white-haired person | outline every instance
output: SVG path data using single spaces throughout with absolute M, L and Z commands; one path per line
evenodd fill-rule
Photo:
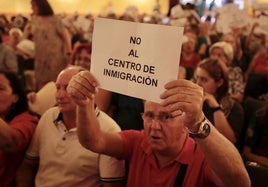
M 6 44 L 9 46 L 16 52 L 17 48 L 17 44 L 21 41 L 23 35 L 23 31 L 22 33 L 21 29 L 14 27 L 10 29 L 9 32 L 9 36 L 8 40 Z
M 15 52 L 14 51 L 11 47 L 3 43 L 2 33 L 0 30 L 0 70 L 11 71 L 15 73 L 18 73 L 18 64 Z
M 189 80 L 179 79 L 168 82 L 165 86 L 165 90 L 160 97 L 162 100 L 161 104 L 150 101 L 145 101 L 142 116 L 144 123 L 144 130 L 124 130 L 118 133 L 108 133 L 101 130 L 100 125 L 95 112 L 95 97 L 99 83 L 89 71 L 84 71 L 74 76 L 67 87 L 67 91 L 77 105 L 77 126 L 79 141 L 86 148 L 95 152 L 105 154 L 129 161 L 129 168 L 127 184 L 128 187 L 134 187 L 141 186 L 145 187 L 160 186 L 182 186 L 186 187 L 191 186 L 223 186 L 250 187 L 250 180 L 239 153 L 232 143 L 228 140 L 220 133 L 216 129 L 207 119 L 202 111 L 202 107 L 204 98 L 203 88 Z M 188 134 L 192 134 L 192 139 Z
M 25 87 L 26 92 L 34 91 L 35 89 L 35 81 L 34 68 L 35 48 L 34 42 L 28 39 L 22 39 L 17 45 L 16 56 L 17 54 L 18 66 L 18 73 L 20 78 L 22 82 Z
M 221 41 L 222 42 L 217 42 L 212 45 L 209 49 L 209 55 L 211 59 L 217 59 L 224 63 L 226 66 L 225 70 L 228 70 L 229 86 L 229 92 L 232 97 L 236 99 L 241 103 L 243 101 L 244 95 L 245 85 L 243 72 L 241 68 L 237 66 L 234 66 L 233 62 L 234 56 L 234 52 L 233 47 L 229 43 Z

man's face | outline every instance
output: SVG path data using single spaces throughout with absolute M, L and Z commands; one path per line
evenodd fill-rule
M 181 117 L 173 117 L 175 118 L 170 117 L 170 113 L 164 107 L 159 104 L 153 102 L 147 101 L 146 101 L 144 105 L 144 114 L 143 112 L 144 127 L 145 133 L 147 137 L 148 142 L 151 146 L 154 151 L 160 152 L 164 152 L 178 147 L 179 139 L 183 136 L 181 136 L 185 131 L 184 127 L 180 118 Z
M 69 82 L 73 75 L 75 75 L 78 71 L 79 70 L 72 69 L 68 69 L 63 71 L 58 75 L 56 82 L 56 86 L 57 90 L 55 95 L 56 97 L 57 107 L 58 105 L 59 109 L 62 113 L 67 112 L 75 112 L 76 108 L 76 106 L 75 104 L 69 96 L 66 90 L 67 86 L 68 86 Z

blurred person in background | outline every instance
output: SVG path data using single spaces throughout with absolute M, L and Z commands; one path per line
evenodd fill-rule
M 200 62 L 196 70 L 195 75 L 196 83 L 204 89 L 204 101 L 203 110 L 208 119 L 214 124 L 217 129 L 233 143 L 236 145 L 238 145 L 242 128 L 244 123 L 244 111 L 240 103 L 231 97 L 228 92 L 228 72 L 224 68 L 224 63 L 218 60 L 210 59 L 205 59 Z
M 26 97 L 25 92 L 16 74 L 10 72 L 0 71 L 0 137 L 0 187 L 14 187 L 14 180 L 16 172 L 24 157 L 27 148 L 30 142 L 35 130 L 36 126 L 38 122 L 38 117 L 33 115 L 28 112 L 27 98 Z
M 216 59 L 225 63 L 221 66 L 225 65 L 225 67 L 223 67 L 228 73 L 229 90 L 228 91 L 232 98 L 236 99 L 238 102 L 242 103 L 244 96 L 245 85 L 244 76 L 242 69 L 238 66 L 233 65 L 234 53 L 233 47 L 229 43 L 222 41 L 213 44 L 209 49 L 209 54 L 210 58 L 216 60 Z
M 95 153 L 86 149 L 79 144 L 78 140 L 76 124 L 76 106 L 67 93 L 66 89 L 72 76 L 84 70 L 84 69 L 78 66 L 71 66 L 61 71 L 56 81 L 56 90 L 55 97 L 57 106 L 48 109 L 41 117 L 25 158 L 18 173 L 17 181 L 18 187 L 45 186 L 52 186 L 59 187 L 63 186 L 68 187 L 73 187 L 77 186 L 82 187 L 86 186 L 93 187 L 121 187 L 124 182 L 124 161 L 120 160 L 101 154 Z M 110 118 L 104 113 L 100 111 L 96 107 L 96 113 L 103 129 L 108 132 L 116 132 L 120 131 L 119 126 Z
M 21 41 L 23 34 L 23 32 L 18 28 L 11 28 L 9 31 L 9 39 L 6 44 L 6 45 L 10 46 L 16 53 L 17 48 L 17 44 Z
M 2 34 L 4 33 L 4 29 L 2 28 L 1 27 L 0 34 L 0 70 L 13 71 L 11 72 L 18 73 L 18 64 L 16 55 L 12 48 L 4 44 L 2 40 Z
M 47 83 L 51 81 L 56 81 L 57 76 L 61 70 L 63 70 L 68 64 L 72 49 L 71 46 L 71 38 L 67 30 L 63 24 L 61 19 L 55 15 L 52 8 L 47 0 L 32 0 L 31 2 L 33 13 L 32 24 L 32 28 L 33 40 L 35 44 L 35 66 L 36 90 L 38 90 L 44 86 Z

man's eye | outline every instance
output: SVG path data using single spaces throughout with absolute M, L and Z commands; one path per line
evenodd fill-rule
M 150 118 L 154 118 L 154 115 L 151 113 L 146 113 L 146 115 L 145 113 L 146 117 Z
M 166 114 L 165 115 L 164 114 L 162 118 L 166 120 L 170 118 L 170 115 Z
M 166 120 L 170 119 L 170 115 L 168 114 L 163 114 L 158 117 L 162 120 Z

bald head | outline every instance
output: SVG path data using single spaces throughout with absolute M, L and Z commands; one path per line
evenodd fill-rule
M 73 76 L 80 72 L 80 71 L 85 70 L 79 66 L 71 66 L 66 68 L 60 72 L 57 78 L 56 83 L 61 79 L 65 79 L 65 82 L 69 82 L 72 77 Z

